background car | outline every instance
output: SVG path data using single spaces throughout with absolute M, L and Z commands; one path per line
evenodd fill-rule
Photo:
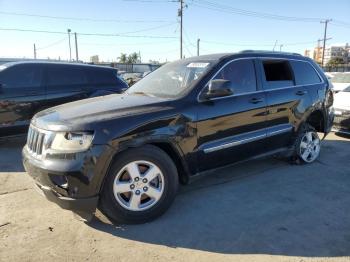
M 34 114 L 44 109 L 61 104 L 86 98 L 99 96 L 117 93 L 121 93 L 128 88 L 127 84 L 117 76 L 117 71 L 113 68 L 80 64 L 48 62 L 21 62 L 7 63 L 0 66 L 0 137 L 9 136 L 25 133 L 29 124 L 30 120 Z
M 348 87 L 350 87 L 350 72 L 346 72 L 342 73 L 335 73 L 331 79 L 331 83 L 332 81 L 334 91 L 337 92 L 341 91 L 347 88 Z
M 338 132 L 350 134 L 350 86 L 348 86 L 348 87 L 341 91 L 340 91 L 334 95 L 334 115 L 335 113 L 334 125 L 333 129 Z M 350 78 L 350 73 L 349 76 Z

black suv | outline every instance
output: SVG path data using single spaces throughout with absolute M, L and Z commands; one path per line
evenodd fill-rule
M 94 212 L 96 207 L 117 223 L 142 223 L 161 215 L 171 204 L 176 194 L 179 182 L 187 183 L 193 178 L 210 170 L 248 159 L 285 152 L 298 162 L 311 163 L 320 155 L 320 139 L 317 132 L 329 133 L 333 119 L 332 106 L 332 95 L 327 78 L 317 64 L 310 59 L 296 54 L 246 51 L 233 54 L 221 54 L 202 56 L 186 59 L 167 64 L 146 76 L 123 94 L 85 100 L 68 104 L 38 113 L 32 120 L 26 145 L 23 150 L 23 160 L 25 168 L 48 199 L 87 218 Z
M 34 62 L 19 62 L 7 63 L 0 66 L 0 137 L 16 135 L 27 131 L 31 119 L 34 114 L 44 109 L 61 104 L 85 98 L 98 96 L 116 93 L 120 93 L 128 87 L 126 83 L 117 77 L 117 71 L 112 68 L 79 64 L 46 62 Z

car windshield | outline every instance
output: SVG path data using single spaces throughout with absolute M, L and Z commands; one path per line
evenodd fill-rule
M 182 60 L 170 63 L 163 66 L 151 73 L 135 84 L 127 90 L 127 94 L 141 94 L 153 96 L 164 97 L 177 97 L 187 92 L 192 85 L 206 72 L 207 72 L 212 65 L 213 61 L 199 61 L 195 62 L 191 61 Z
M 337 74 L 330 80 L 334 83 L 350 83 L 350 74 L 343 74 L 339 73 L 341 74 Z
M 345 92 L 350 92 L 350 86 L 346 88 L 342 91 Z

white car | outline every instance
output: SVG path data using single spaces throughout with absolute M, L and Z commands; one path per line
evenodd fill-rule
M 335 117 L 334 122 L 334 129 L 339 132 L 344 133 L 350 134 L 350 83 L 347 87 L 341 91 L 340 91 L 334 95 L 334 105 L 333 103 Z
M 331 79 L 332 85 L 333 83 L 334 91 L 337 92 L 341 91 L 343 90 L 350 86 L 350 72 L 345 72 L 343 73 L 338 73 L 334 74 L 332 78 Z

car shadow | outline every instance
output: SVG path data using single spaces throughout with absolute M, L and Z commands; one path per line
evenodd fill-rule
M 152 222 L 140 225 L 113 225 L 100 214 L 88 225 L 93 228 L 118 237 L 145 243 L 167 246 L 173 248 L 182 248 L 228 254 L 259 254 L 293 256 L 320 257 L 350 256 L 350 141 L 332 140 L 323 141 L 322 154 L 318 161 L 309 165 L 292 165 L 281 160 L 272 158 L 252 161 L 215 171 L 209 176 L 186 186 L 182 186 L 178 195 L 173 205 L 163 216 Z
M 24 135 L 22 136 L 18 136 L 10 138 L 0 138 L 0 157 L 1 155 L 0 164 L 0 172 L 24 172 L 24 168 L 22 162 L 22 157 L 21 155 L 22 149 L 26 142 L 26 136 Z

